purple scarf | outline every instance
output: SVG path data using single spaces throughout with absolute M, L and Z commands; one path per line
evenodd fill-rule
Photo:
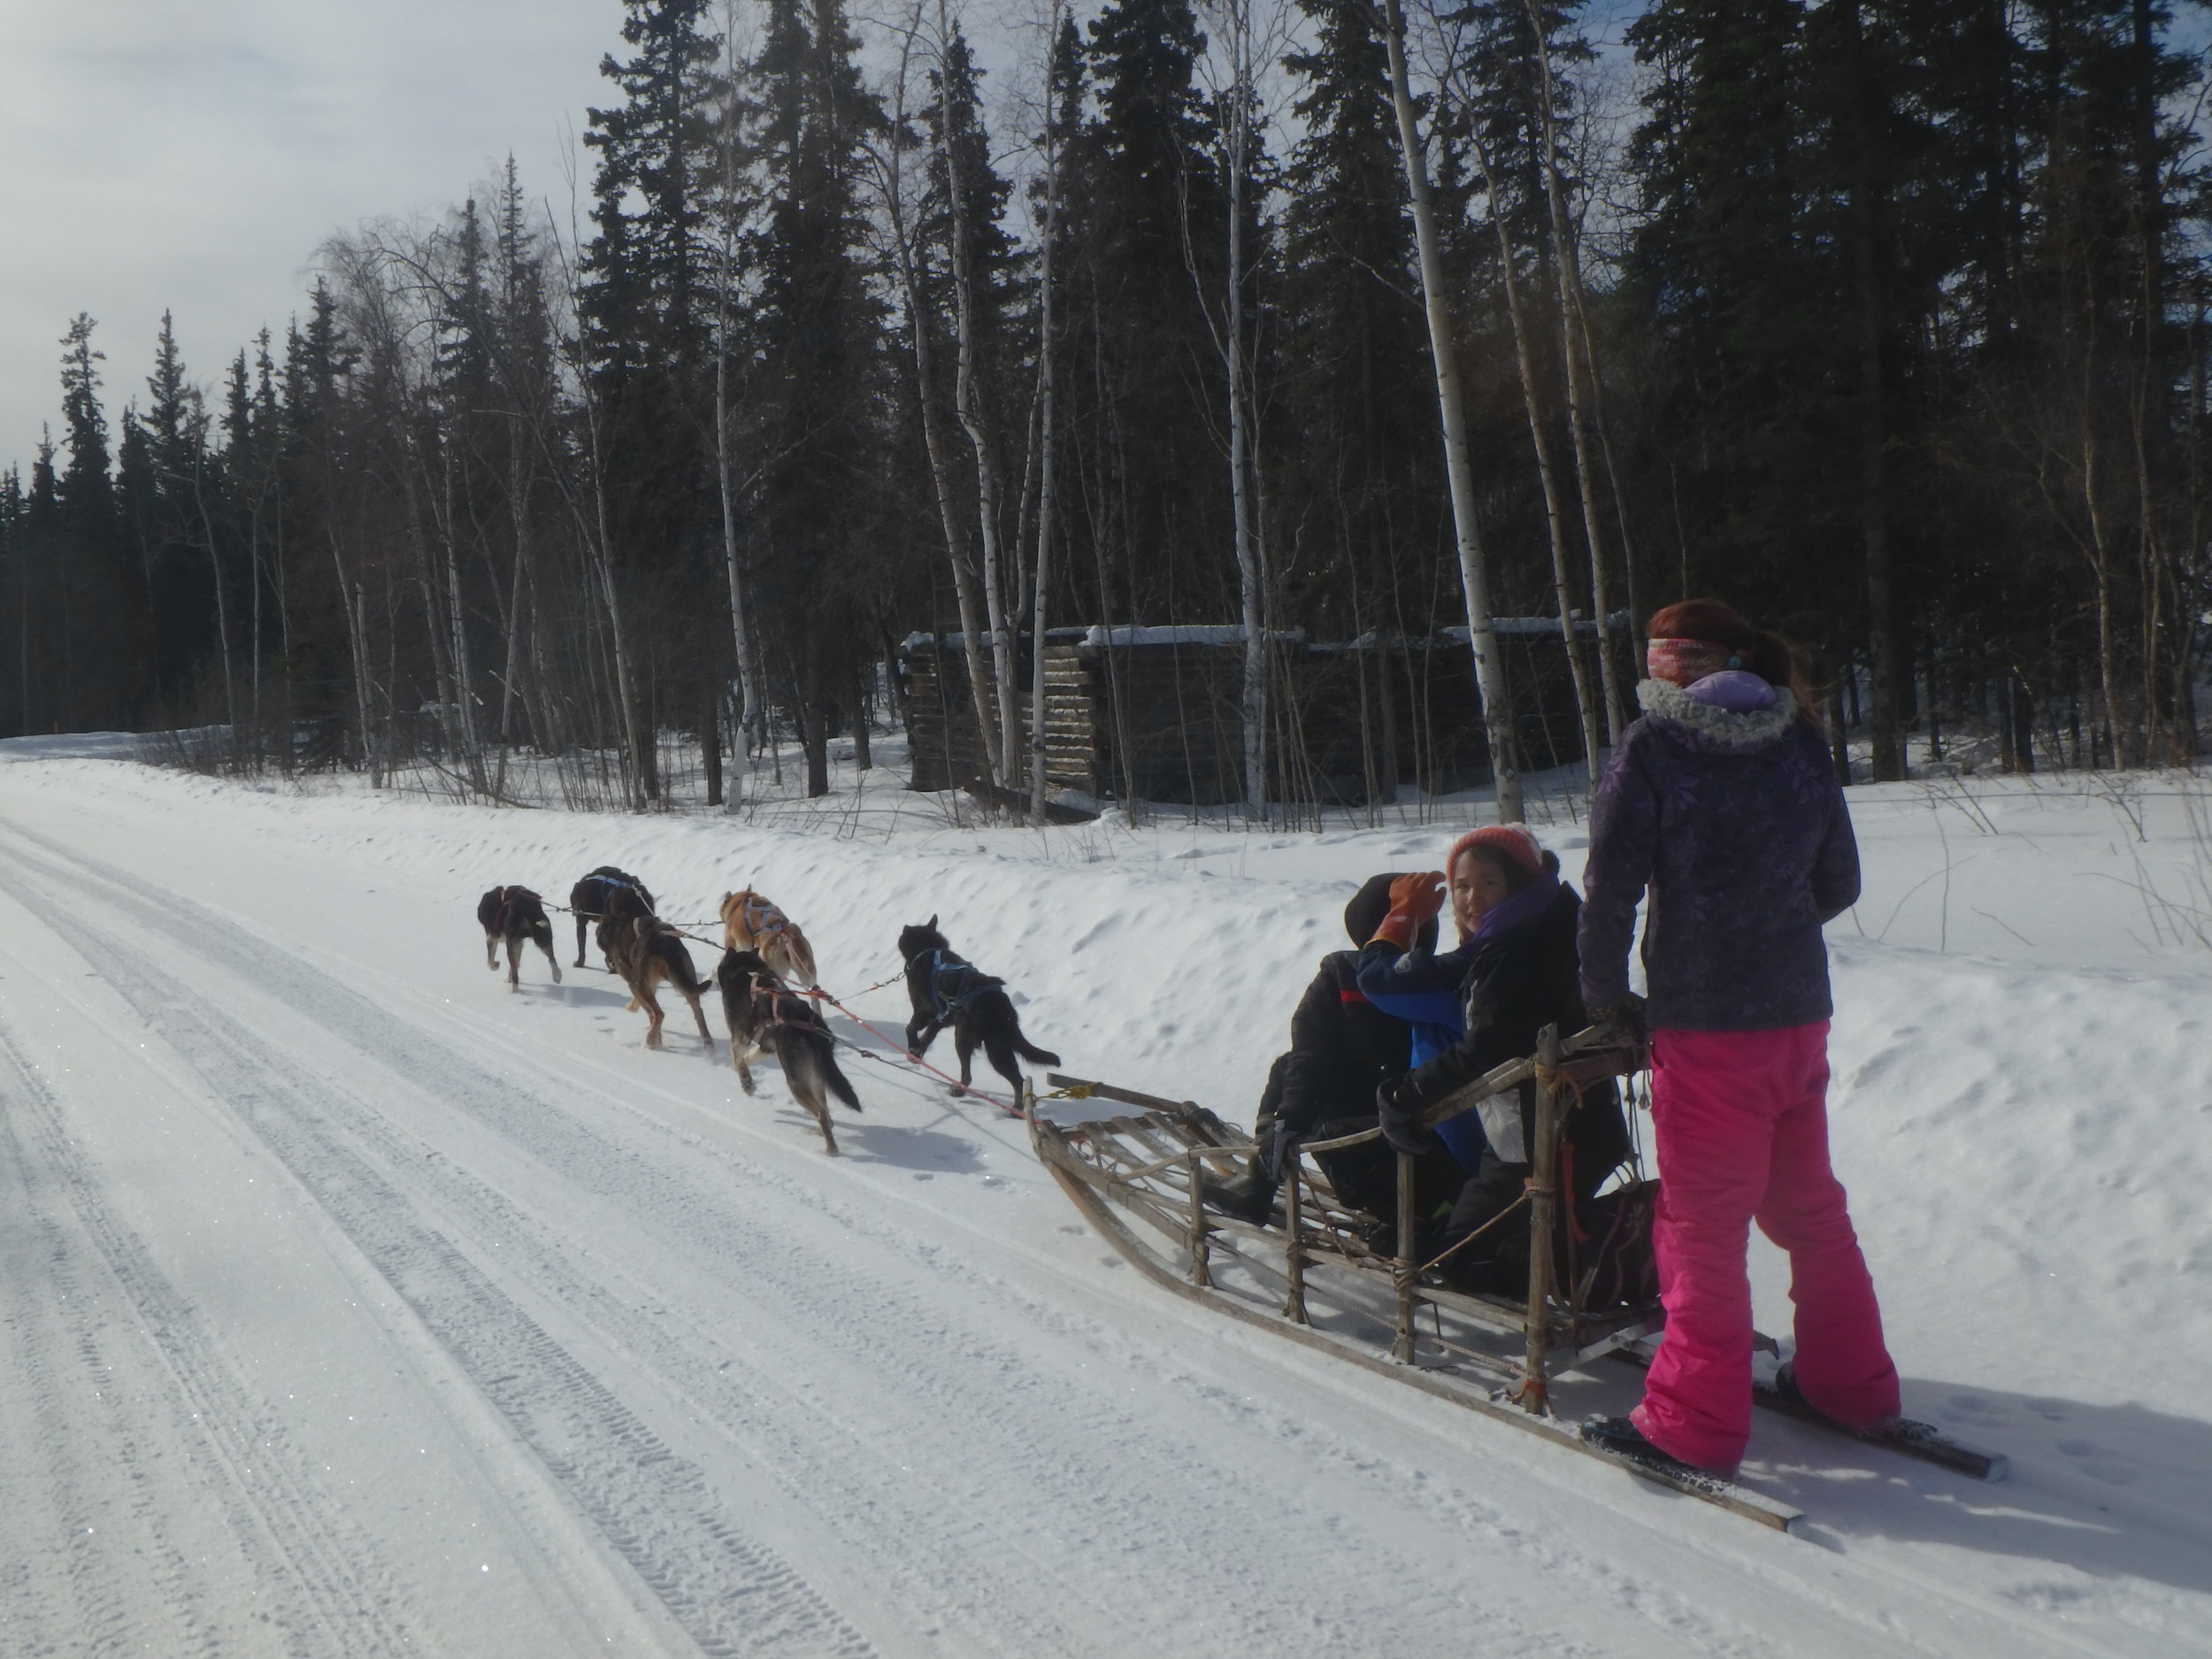
M 1528 887 L 1509 897 L 1486 913 L 1464 944 L 1480 944 L 1497 938 L 1539 918 L 1548 908 L 1559 891 L 1559 879 L 1555 872 L 1547 870 L 1535 878 Z

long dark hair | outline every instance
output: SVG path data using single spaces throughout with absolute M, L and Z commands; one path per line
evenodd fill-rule
M 1796 650 L 1780 635 L 1754 627 L 1724 603 L 1709 599 L 1690 599 L 1663 607 L 1650 618 L 1647 632 L 1649 638 L 1694 640 L 1724 648 L 1740 660 L 1743 667 L 1791 694 L 1801 716 L 1819 723 L 1818 703 L 1804 676 Z

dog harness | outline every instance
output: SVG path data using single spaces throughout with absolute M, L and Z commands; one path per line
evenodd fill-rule
M 618 876 L 603 875 L 595 872 L 585 879 L 598 885 L 598 909 L 581 912 L 588 917 L 600 918 L 604 916 L 608 890 L 621 889 L 634 893 L 644 904 L 649 915 L 654 914 L 654 907 L 648 895 L 639 883 L 633 879 Z
M 749 897 L 741 910 L 747 930 L 757 935 L 784 932 L 788 926 L 788 920 L 780 909 L 757 894 Z
M 933 949 L 929 953 L 930 974 L 928 983 L 933 1006 L 933 1018 L 941 1024 L 955 1018 L 998 981 L 981 973 L 973 964 L 956 958 L 948 961 L 945 950 Z

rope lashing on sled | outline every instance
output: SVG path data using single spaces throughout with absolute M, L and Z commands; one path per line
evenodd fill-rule
M 1530 1188 L 1525 1184 L 1524 1191 L 1511 1203 L 1437 1256 L 1416 1267 L 1414 1271 L 1416 1278 L 1432 1271 L 1516 1213 L 1529 1202 Z
M 1555 1094 L 1563 1091 L 1572 1094 L 1574 1110 L 1583 1110 L 1586 1105 L 1584 1082 L 1567 1066 L 1553 1068 L 1539 1061 L 1534 1062 L 1535 1079 L 1539 1088 Z M 1572 1142 L 1563 1133 L 1560 1143 L 1562 1189 L 1570 1195 L 1574 1192 L 1574 1154 Z M 1588 1243 L 1589 1236 L 1576 1212 L 1577 1207 L 1571 1197 L 1564 1209 L 1569 1230 L 1576 1244 Z M 1532 1177 L 1528 1190 L 1534 1191 Z

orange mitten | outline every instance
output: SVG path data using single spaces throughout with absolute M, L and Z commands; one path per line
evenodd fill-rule
M 1440 872 L 1427 872 L 1400 876 L 1390 887 L 1391 909 L 1371 941 L 1387 941 L 1402 952 L 1410 950 L 1423 926 L 1440 913 L 1446 892 L 1446 877 Z

